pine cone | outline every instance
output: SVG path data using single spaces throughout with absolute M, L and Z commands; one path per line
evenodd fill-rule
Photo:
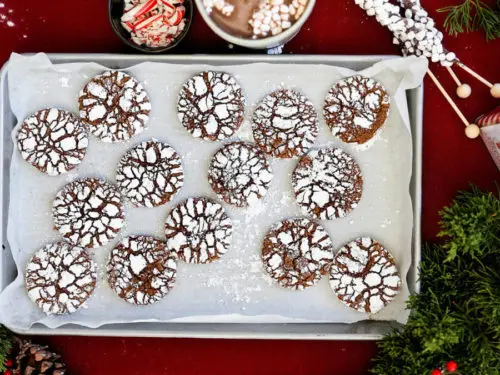
M 16 362 L 17 366 L 12 373 L 15 375 L 62 375 L 66 374 L 66 365 L 61 362 L 61 356 L 55 353 L 50 352 L 47 346 L 43 346 L 31 343 L 29 340 L 24 340 L 20 343 L 19 352 L 16 358 Z

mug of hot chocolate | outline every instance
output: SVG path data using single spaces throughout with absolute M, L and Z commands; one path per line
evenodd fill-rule
M 312 12 L 316 0 L 195 0 L 198 9 L 206 22 L 213 31 L 228 42 L 245 47 L 258 49 L 271 48 L 282 45 L 292 39 L 299 31 Z

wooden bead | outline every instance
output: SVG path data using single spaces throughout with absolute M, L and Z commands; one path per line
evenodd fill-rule
M 463 99 L 468 98 L 471 94 L 472 90 L 469 84 L 460 84 L 462 85 L 458 86 L 456 92 L 458 97 Z
M 490 90 L 491 95 L 495 98 L 500 98 L 500 83 L 497 83 L 493 85 Z
M 480 128 L 475 124 L 469 124 L 465 129 L 465 133 L 468 138 L 472 139 L 477 138 L 480 134 Z

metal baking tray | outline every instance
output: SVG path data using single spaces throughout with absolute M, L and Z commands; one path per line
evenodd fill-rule
M 15 332 L 19 334 L 40 335 L 130 336 L 143 337 L 185 337 L 208 338 L 258 339 L 373 340 L 377 340 L 399 325 L 395 322 L 363 321 L 350 324 L 328 323 L 259 324 L 191 323 L 135 323 L 109 324 L 93 329 L 71 324 L 65 325 L 55 329 L 50 329 L 41 324 L 37 324 L 26 330 Z M 105 54 L 48 54 L 52 63 L 95 62 L 110 68 L 125 68 L 143 62 L 150 61 L 183 64 L 236 65 L 259 62 L 287 64 L 322 64 L 340 66 L 356 70 L 362 70 L 379 61 L 396 57 L 383 55 L 358 56 L 312 55 L 176 55 L 156 56 Z M 15 279 L 17 272 L 6 237 L 7 219 L 9 204 L 10 157 L 12 153 L 13 145 L 10 134 L 16 123 L 16 119 L 11 111 L 8 94 L 8 63 L 1 69 L 0 82 L 0 130 L 1 134 L 0 151 L 3 159 L 0 165 L 0 193 L 2 197 L 0 211 L 1 240 L 3 247 L 0 257 L 0 292 Z M 406 279 L 411 293 L 419 292 L 418 269 L 421 253 L 421 190 L 423 86 L 414 89 L 406 91 L 413 142 L 413 170 L 410 188 L 414 213 L 414 222 L 412 244 L 412 264 Z

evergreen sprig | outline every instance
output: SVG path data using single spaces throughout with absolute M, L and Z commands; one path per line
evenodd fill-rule
M 474 190 L 459 194 L 453 204 L 441 212 L 441 235 L 448 240 L 443 246 L 435 244 L 424 247 L 420 267 L 421 294 L 411 297 L 408 306 L 411 311 L 408 323 L 402 328 L 385 337 L 379 344 L 379 356 L 374 360 L 373 374 L 382 375 L 396 374 L 413 375 L 429 375 L 431 370 L 453 359 L 460 365 L 460 373 L 479 375 L 500 375 L 500 201 L 492 194 Z
M 11 349 L 13 345 L 13 338 L 12 333 L 3 326 L 0 325 L 0 371 L 4 371 L 6 369 L 5 364 L 6 359 L 9 357 L 9 352 Z
M 445 28 L 449 34 L 456 36 L 461 33 L 474 31 L 482 29 L 485 32 L 487 40 L 493 40 L 500 37 L 500 5 L 498 1 L 494 10 L 481 0 L 466 0 L 462 3 L 457 5 L 453 5 L 441 8 L 437 10 L 438 12 L 447 13 L 444 23 Z

